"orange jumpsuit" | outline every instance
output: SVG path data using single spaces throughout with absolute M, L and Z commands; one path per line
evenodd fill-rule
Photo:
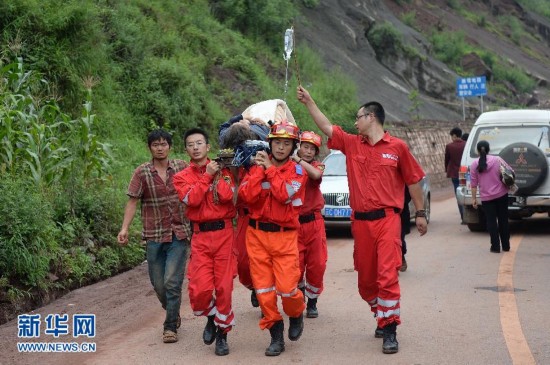
M 249 225 L 246 235 L 246 242 L 250 263 L 250 269 L 254 286 L 263 315 L 259 325 L 261 329 L 269 328 L 276 322 L 282 320 L 277 304 L 277 295 L 281 295 L 283 310 L 289 317 L 298 317 L 303 313 L 305 306 L 303 295 L 301 291 L 296 288 L 300 276 L 298 243 L 299 209 L 303 202 L 305 191 L 303 187 L 306 181 L 306 175 L 301 166 L 290 160 L 280 167 L 271 166 L 265 170 L 262 166 L 253 165 L 240 185 L 238 196 L 248 205 L 250 213 Z
M 401 228 L 400 211 L 404 204 L 404 186 L 419 183 L 425 174 L 405 143 L 386 132 L 381 140 L 372 146 L 367 141 L 365 137 L 346 133 L 338 126 L 333 126 L 332 136 L 328 141 L 328 147 L 341 150 L 346 156 L 346 164 L 350 194 L 350 205 L 352 209 L 352 232 L 354 239 L 354 266 L 358 274 L 358 284 L 360 296 L 371 306 L 371 311 L 376 314 L 379 328 L 395 323 L 400 324 L 400 290 L 398 278 L 398 270 L 402 265 L 401 242 Z
M 236 211 L 233 201 L 235 186 L 231 172 L 227 169 L 223 169 L 216 186 L 218 202 L 215 202 L 213 187 L 214 177 L 206 173 L 206 167 L 192 163 L 188 167 L 174 176 L 174 185 L 180 200 L 187 205 L 186 213 L 192 224 L 191 255 L 187 274 L 189 281 L 188 288 L 190 303 L 195 315 L 200 316 L 208 316 L 215 315 L 214 322 L 227 333 L 235 323 L 232 308 L 232 302 L 233 280 L 236 275 L 236 259 L 234 251 L 234 232 L 232 219 L 236 216 Z M 212 295 L 215 289 L 216 296 Z
M 317 298 L 323 292 L 323 279 L 326 268 L 326 264 L 328 255 L 327 250 L 326 234 L 324 220 L 320 212 L 324 205 L 324 199 L 320 190 L 320 186 L 322 178 L 315 180 L 308 178 L 305 187 L 305 200 L 300 210 L 299 220 L 300 226 L 298 238 L 298 242 L 300 257 L 300 287 L 305 289 L 305 295 L 309 298 Z M 310 164 L 321 171 L 324 171 L 324 164 L 313 160 Z

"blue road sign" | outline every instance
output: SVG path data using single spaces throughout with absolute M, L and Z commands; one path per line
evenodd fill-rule
M 457 79 L 456 89 L 458 97 L 462 97 L 481 96 L 487 94 L 486 81 L 486 76 L 473 76 L 475 77 L 461 78 Z

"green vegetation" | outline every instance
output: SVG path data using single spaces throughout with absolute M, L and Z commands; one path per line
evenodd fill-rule
M 544 16 L 549 19 L 550 19 L 550 0 L 518 0 L 518 4 L 519 3 L 528 10 L 532 11 L 533 12 Z
M 26 70 L 21 58 L 16 62 L 5 64 L 0 69 L 0 169 L 2 177 L 0 181 L 0 213 L 4 218 L 0 223 L 0 270 L 4 284 L 2 289 L 8 299 L 17 301 L 23 296 L 37 297 L 54 287 L 68 289 L 106 277 L 143 261 L 143 250 L 137 245 L 133 245 L 117 259 L 116 265 L 112 265 L 112 258 L 104 253 L 122 250 L 113 243 L 111 234 L 116 229 L 115 210 L 112 203 L 121 200 L 106 193 L 112 190 L 109 173 L 111 157 L 107 143 L 102 143 L 95 133 L 95 117 L 92 113 L 91 89 L 88 90 L 81 117 L 73 119 L 63 112 L 57 102 L 49 92 L 52 85 L 40 77 L 38 73 Z M 81 265 L 87 259 L 89 266 Z
M 459 0 L 447 0 L 446 2 L 449 7 L 454 10 L 461 10 L 462 8 L 462 6 Z
M 497 55 L 475 47 L 466 42 L 464 32 L 439 32 L 433 31 L 431 38 L 434 53 L 437 58 L 448 65 L 460 75 L 465 76 L 460 64 L 462 57 L 467 54 L 473 52 L 477 54 L 493 71 L 493 78 L 491 82 L 492 88 L 496 85 L 510 83 L 519 92 L 531 92 L 535 86 L 535 81 L 530 77 L 520 68 L 513 66 L 507 65 L 504 60 Z M 506 87 L 497 89 L 502 91 L 507 90 L 504 95 L 510 95 L 510 91 Z
M 403 13 L 401 17 L 401 21 L 405 24 L 412 28 L 415 28 L 416 30 L 416 11 L 412 11 L 405 13 Z
M 516 17 L 510 16 L 504 16 L 499 19 L 500 23 L 503 28 L 509 28 L 509 36 L 515 45 L 520 45 L 521 38 L 525 33 L 522 24 Z
M 401 35 L 393 25 L 390 22 L 386 21 L 380 24 L 376 23 L 367 33 L 367 38 L 377 55 L 377 59 L 384 55 L 397 55 L 402 48 L 403 44 Z
M 420 120 L 420 110 L 419 110 L 422 103 L 419 97 L 419 92 L 416 88 L 409 93 L 408 98 L 411 102 L 411 105 L 408 110 L 412 115 L 412 119 L 415 120 Z
M 303 0 L 303 3 L 306 8 L 314 8 L 319 4 L 319 0 Z
M 387 21 L 381 24 L 376 24 L 367 32 L 367 37 L 376 54 L 378 60 L 382 61 L 384 57 L 395 57 L 401 55 L 411 60 L 414 59 L 422 59 L 426 58 L 418 51 L 418 49 L 405 43 L 404 42 L 401 35 L 395 27 L 389 22 Z
M 295 98 L 296 67 L 293 59 L 288 95 L 284 95 L 283 34 L 298 13 L 296 5 L 292 0 L 276 0 L 252 2 L 240 0 L 187 0 L 183 1 L 141 0 L 118 2 L 87 0 L 48 1 L 38 0 L 4 0 L 0 5 L 0 212 L 4 218 L 0 223 L 0 301 L 18 302 L 18 307 L 23 300 L 38 303 L 47 291 L 72 289 L 95 281 L 136 265 L 144 259 L 144 251 L 140 244 L 141 223 L 138 216 L 133 222 L 129 246 L 121 249 L 116 242 L 126 200 L 125 192 L 133 169 L 150 157 L 144 139 L 149 130 L 162 126 L 174 134 L 174 157 L 184 157 L 181 136 L 189 127 L 200 126 L 215 136 L 219 124 L 255 102 L 275 98 L 285 98 L 302 129 L 316 130 L 306 110 Z M 301 45 L 298 38 L 295 50 L 302 82 L 319 102 L 329 118 L 344 121 L 344 127 L 353 131 L 353 112 L 357 106 L 354 83 L 340 71 L 327 72 L 316 52 Z M 303 6 L 316 6 L 318 1 L 304 1 Z
M 434 30 L 430 40 L 433 46 L 433 50 L 436 57 L 440 60 L 456 70 L 459 69 L 462 56 L 470 52 L 471 48 L 466 41 L 465 38 L 464 32 L 460 31 L 456 32 L 435 32 Z

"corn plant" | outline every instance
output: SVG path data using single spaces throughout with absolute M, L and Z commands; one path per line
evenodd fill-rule
M 31 72 L 24 70 L 22 58 L 18 58 L 16 62 L 0 68 L 0 90 L 5 90 L 0 97 L 0 156 L 1 172 L 15 174 L 28 174 L 36 185 L 48 185 L 65 178 L 71 170 L 83 170 L 85 179 L 101 177 L 106 174 L 111 158 L 109 146 L 99 141 L 98 137 L 93 133 L 94 117 L 92 113 L 91 89 L 88 89 L 87 98 L 83 106 L 83 117 L 72 120 L 61 110 L 53 98 L 42 95 L 39 86 L 47 86 L 47 82 Z
M 77 135 L 79 155 L 84 165 L 84 175 L 85 179 L 89 178 L 94 171 L 97 172 L 99 179 L 108 170 L 109 164 L 112 158 L 110 152 L 108 144 L 100 142 L 97 136 L 92 131 L 94 124 L 95 115 L 91 114 L 92 106 L 91 95 L 92 97 L 91 89 L 88 89 L 87 98 L 86 102 L 83 105 L 83 116 L 78 120 L 74 121 Z

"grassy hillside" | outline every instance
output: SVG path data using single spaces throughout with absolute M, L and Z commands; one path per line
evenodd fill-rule
M 141 262 L 144 256 L 140 241 L 140 219 L 134 219 L 131 245 L 123 250 L 116 245 L 116 238 L 126 201 L 125 190 L 133 169 L 149 158 L 144 139 L 149 130 L 162 126 L 175 134 L 175 154 L 183 158 L 181 136 L 187 128 L 199 126 L 215 135 L 219 124 L 251 104 L 262 100 L 285 97 L 299 125 L 304 129 L 314 128 L 304 108 L 295 101 L 296 78 L 293 61 L 288 95 L 284 95 L 285 62 L 282 57 L 284 31 L 298 13 L 295 2 L 288 0 L 246 2 L 234 0 L 211 1 L 201 0 L 170 1 L 152 0 L 115 1 L 103 0 L 5 0 L 0 3 L 0 85 L 2 105 L 0 109 L 0 206 L 4 218 L 0 230 L 0 323 L 23 311 L 47 301 L 52 292 L 68 290 L 100 279 Z M 326 72 L 315 52 L 302 46 L 297 38 L 296 54 L 299 62 L 301 81 L 329 104 L 322 106 L 332 118 L 341 118 L 340 110 L 353 111 L 355 90 L 350 80 L 337 73 Z

